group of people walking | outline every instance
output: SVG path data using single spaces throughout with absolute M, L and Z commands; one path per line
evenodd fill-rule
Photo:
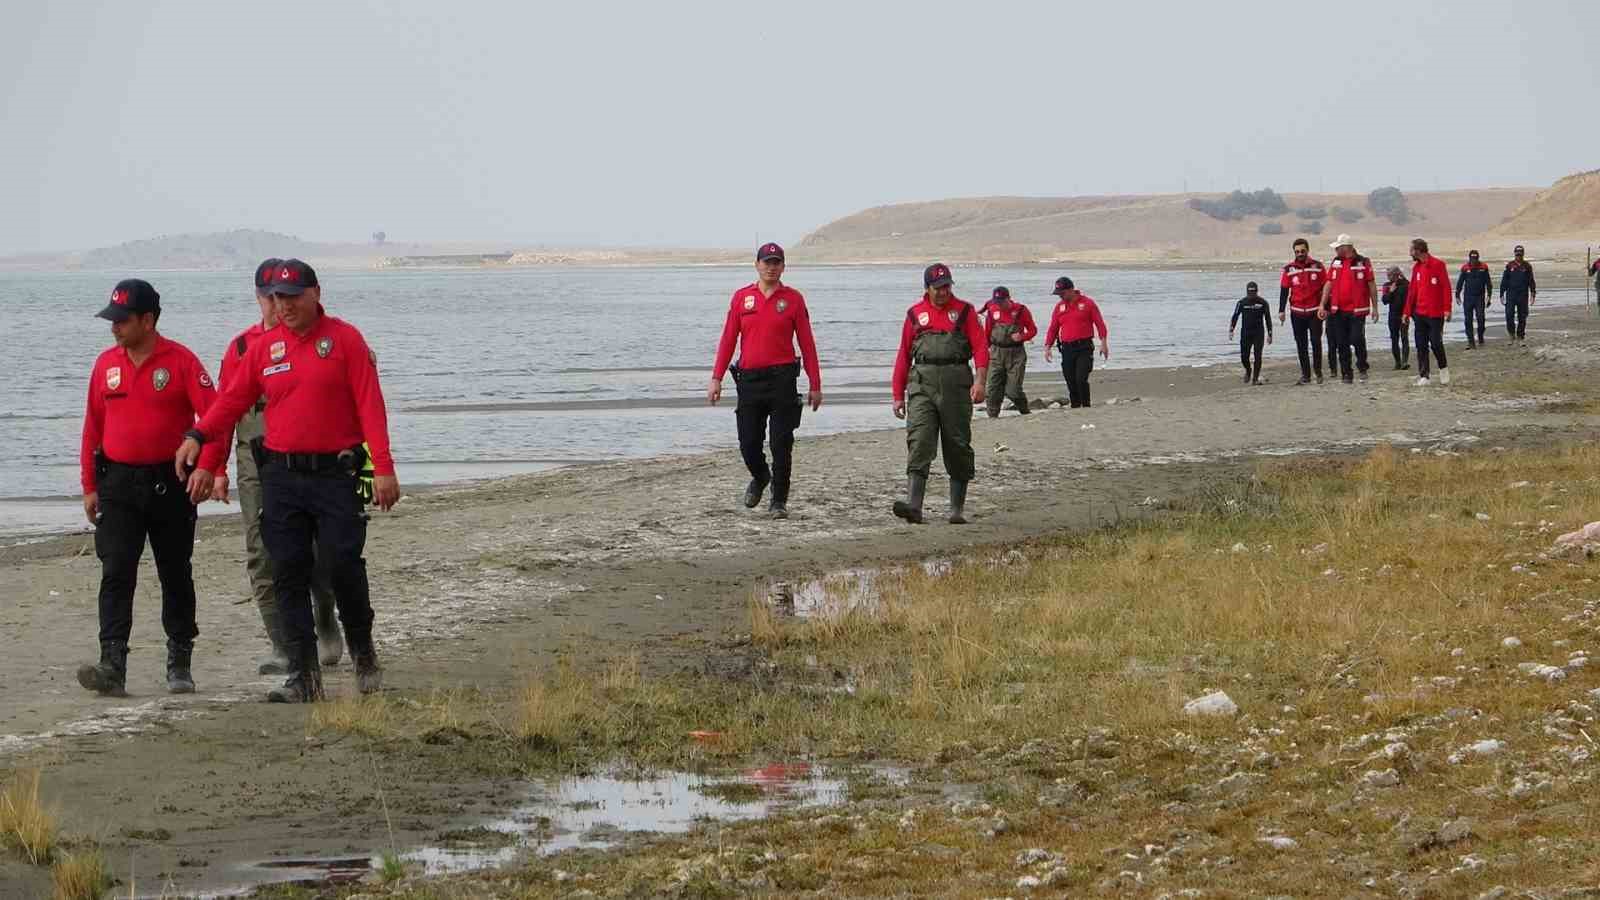
M 400 499 L 375 355 L 356 328 L 326 313 L 316 272 L 303 261 L 268 259 L 254 273 L 258 321 L 238 334 L 223 352 L 218 386 L 192 351 L 158 333 L 162 297 L 149 282 L 133 278 L 118 283 L 97 315 L 110 321 L 115 345 L 100 355 L 91 371 L 80 451 L 83 503 L 100 563 L 98 661 L 78 668 L 81 686 L 104 696 L 125 696 L 136 573 L 147 539 L 155 559 L 162 595 L 162 622 L 167 638 L 166 682 L 169 693 L 193 692 L 193 646 L 199 632 L 191 564 L 198 502 L 230 497 L 226 465 L 231 449 L 238 449 L 238 494 L 244 515 L 248 576 L 271 650 L 258 671 L 288 675 L 283 685 L 267 693 L 272 702 L 310 702 L 323 697 L 321 667 L 338 663 L 348 645 L 358 690 L 366 694 L 381 688 L 381 672 L 372 637 L 373 614 L 363 552 L 369 503 L 387 511 Z

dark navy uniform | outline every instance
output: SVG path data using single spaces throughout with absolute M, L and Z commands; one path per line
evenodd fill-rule
M 1520 339 L 1524 338 L 1530 302 L 1536 298 L 1537 289 L 1533 266 L 1519 257 L 1507 264 L 1503 273 L 1499 292 L 1505 311 L 1507 331 L 1510 337 Z
M 1470 348 L 1484 341 L 1485 329 L 1485 312 L 1493 287 L 1491 273 L 1487 265 L 1474 259 L 1461 266 L 1455 286 L 1455 296 L 1462 305 L 1465 331 Z

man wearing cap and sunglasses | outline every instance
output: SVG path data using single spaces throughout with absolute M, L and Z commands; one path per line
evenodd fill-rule
M 1104 359 L 1110 359 L 1107 327 L 1095 301 L 1074 287 L 1073 280 L 1065 276 L 1056 279 L 1052 293 L 1059 298 L 1046 331 L 1044 358 L 1047 363 L 1052 360 L 1052 350 L 1059 345 L 1063 375 L 1068 387 L 1070 408 L 1087 408 L 1091 406 L 1089 377 L 1092 372 L 1095 349 L 1093 338 L 1097 333 L 1100 340 L 1099 351 Z
M 893 413 L 907 422 L 907 498 L 893 503 L 892 514 L 914 524 L 922 524 L 925 489 L 932 461 L 942 446 L 945 469 L 950 479 L 950 524 L 965 524 L 964 507 L 968 486 L 975 474 L 975 457 L 971 444 L 971 423 L 974 405 L 985 400 L 985 376 L 989 361 L 987 340 L 976 310 L 952 292 L 953 277 L 947 265 L 938 262 L 924 269 L 924 296 L 907 311 L 892 377 Z
M 81 686 L 104 696 L 126 696 L 126 668 L 137 571 L 147 538 L 150 544 L 162 590 L 162 623 L 167 636 L 167 688 L 172 694 L 195 691 L 191 668 L 193 642 L 198 634 L 192 566 L 197 504 L 209 494 L 211 475 L 177 476 L 167 462 L 183 440 L 184 431 L 211 407 L 217 393 L 203 365 L 188 348 L 157 333 L 161 296 L 146 280 L 128 279 L 117 284 L 99 317 L 109 319 L 116 346 L 101 353 L 90 377 L 80 450 L 84 513 L 95 529 L 95 551 L 103 566 L 98 597 L 100 662 L 79 667 L 77 674 Z M 214 468 L 223 458 L 221 448 L 208 448 L 202 459 Z
M 1470 350 L 1485 342 L 1485 313 L 1493 287 L 1491 273 L 1487 265 L 1481 262 L 1479 251 L 1469 250 L 1469 260 L 1459 270 L 1454 291 L 1456 299 L 1463 309 L 1465 330 Z
M 1324 265 L 1310 256 L 1309 241 L 1301 237 L 1293 242 L 1294 259 L 1282 267 L 1280 278 L 1279 322 L 1291 321 L 1301 371 L 1299 385 L 1309 384 L 1314 374 L 1318 384 L 1323 383 L 1323 321 L 1319 315 L 1322 291 L 1327 280 Z
M 1000 286 L 993 289 L 991 299 L 980 311 L 988 341 L 990 363 L 985 391 L 988 417 L 995 418 L 999 416 L 1004 399 L 1009 397 L 1020 414 L 1030 414 L 1029 402 L 1023 386 L 1027 361 L 1026 343 L 1037 334 L 1037 327 L 1028 307 L 1012 300 L 1008 287 Z
M 188 432 L 174 459 L 179 473 L 194 465 L 203 445 L 225 442 L 241 416 L 266 394 L 265 435 L 257 450 L 263 487 L 262 531 L 271 560 L 283 637 L 292 670 L 284 685 L 266 695 L 270 702 L 312 702 L 324 698 L 309 583 L 318 553 L 326 560 L 361 694 L 379 690 L 382 678 L 372 638 L 373 613 L 363 552 L 368 524 L 359 484 L 369 451 L 374 470 L 373 499 L 378 508 L 389 511 L 401 496 L 389 444 L 386 413 L 375 357 L 358 329 L 324 312 L 317 273 L 303 261 L 288 258 L 274 271 L 269 285 L 279 323 L 245 352 L 238 373 L 205 416 Z M 209 485 L 212 472 L 201 469 Z
M 1536 300 L 1537 288 L 1533 266 L 1525 260 L 1525 248 L 1518 244 L 1514 249 L 1514 259 L 1507 264 L 1503 273 L 1499 293 L 1505 312 L 1508 334 L 1510 338 L 1520 341 L 1525 340 L 1526 323 L 1530 305 Z
M 807 402 L 815 413 L 823 402 L 819 362 L 806 304 L 801 293 L 781 282 L 786 263 L 783 247 L 770 242 L 757 249 L 755 265 L 759 280 L 735 291 L 730 301 L 707 392 L 710 405 L 720 402 L 724 372 L 732 371 L 738 396 L 735 412 L 741 455 L 752 477 L 742 498 L 746 508 L 756 508 L 768 483 L 773 488 L 768 511 L 774 519 L 785 519 L 791 483 L 794 432 L 801 422 L 802 405 L 796 384 L 803 364 L 809 383 Z M 763 446 L 765 434 L 770 431 L 772 460 L 769 468 Z M 730 366 L 736 346 L 741 354 L 737 365 Z M 800 359 L 796 358 L 795 342 L 799 345 Z
M 287 674 L 290 666 L 284 643 L 273 581 L 272 566 L 261 533 L 262 485 L 251 444 L 264 436 L 264 410 L 267 402 L 264 394 L 241 418 L 235 429 L 234 444 L 238 479 L 237 494 L 244 525 L 247 574 L 251 592 L 270 643 L 270 654 L 258 663 L 259 674 Z M 220 364 L 218 380 L 222 390 L 238 375 L 238 367 L 249 348 L 278 324 L 269 287 L 273 273 L 283 264 L 281 259 L 270 258 L 259 264 L 254 277 L 255 295 L 261 319 L 233 338 L 226 348 Z M 335 613 L 335 597 L 326 565 L 314 566 L 310 586 L 313 597 L 321 665 L 325 667 L 339 664 L 343 653 L 343 638 Z M 215 470 L 212 498 L 226 504 L 229 500 L 229 480 L 225 465 Z M 229 441 L 219 441 L 227 449 Z

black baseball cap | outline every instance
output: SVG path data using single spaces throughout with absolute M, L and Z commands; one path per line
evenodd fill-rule
M 1260 290 L 1258 285 L 1256 281 L 1251 281 L 1247 283 L 1246 288 L 1247 292 L 1250 292 Z
M 274 271 L 282 265 L 283 260 L 276 258 L 267 258 L 260 263 L 255 271 L 254 284 L 257 291 L 263 293 L 267 293 Z
M 1012 298 L 1008 288 L 1004 286 L 998 286 L 993 289 L 992 296 L 992 300 L 1008 300 Z
M 782 247 L 776 243 L 770 242 L 762 245 L 756 252 L 756 261 L 763 262 L 774 258 L 781 262 L 785 261 L 785 253 Z
M 122 322 L 137 314 L 160 311 L 160 295 L 149 282 L 139 279 L 127 279 L 119 282 L 111 292 L 108 305 L 96 315 L 113 322 Z
M 1514 247 L 1514 253 L 1524 253 L 1525 249 L 1522 245 L 1518 245 Z
M 931 288 L 952 285 L 953 279 L 950 270 L 947 266 L 941 263 L 934 263 L 926 268 L 924 274 L 924 288 Z
M 300 260 L 291 258 L 280 261 L 279 265 L 272 271 L 267 286 L 270 293 L 291 296 L 299 295 L 309 288 L 318 287 L 319 283 L 314 268 Z
M 1063 276 L 1056 279 L 1054 288 L 1052 293 L 1058 295 L 1067 290 L 1074 289 L 1074 282 L 1069 277 Z
M 1478 250 L 1474 249 L 1469 251 L 1469 258 L 1478 259 L 1480 255 Z

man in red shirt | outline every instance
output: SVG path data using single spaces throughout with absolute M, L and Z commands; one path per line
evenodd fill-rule
M 1058 344 L 1062 354 L 1061 365 L 1068 389 L 1071 408 L 1091 407 L 1089 377 L 1093 369 L 1094 343 L 1093 338 L 1097 333 L 1100 340 L 1099 351 L 1104 359 L 1109 359 L 1109 345 L 1107 328 L 1095 301 L 1077 290 L 1069 277 L 1061 277 L 1056 280 L 1053 292 L 1059 299 L 1053 310 L 1046 334 L 1044 358 L 1047 363 L 1052 360 L 1052 351 Z
M 262 486 L 251 443 L 264 436 L 264 395 L 240 420 L 235 430 L 236 463 L 238 474 L 237 492 L 244 528 L 247 573 L 251 591 L 270 642 L 270 655 L 258 663 L 259 674 L 286 674 L 289 670 L 288 656 L 284 647 L 273 584 L 272 566 L 261 535 Z M 278 324 L 269 287 L 273 273 L 282 265 L 282 260 L 273 258 L 263 261 L 256 270 L 254 282 L 260 320 L 233 338 L 224 352 L 219 369 L 219 382 L 223 390 L 238 373 L 238 366 L 249 348 Z M 313 568 L 311 584 L 322 667 L 334 666 L 342 659 L 343 639 L 335 614 L 335 599 L 327 567 L 319 564 Z M 229 481 L 225 466 L 215 470 L 212 497 L 226 504 L 229 498 Z M 226 449 L 230 442 L 223 440 L 219 444 Z
M 279 323 L 245 352 L 237 374 L 204 417 L 186 435 L 174 458 L 177 471 L 184 472 L 201 456 L 201 444 L 224 444 L 241 416 L 266 394 L 265 436 L 257 452 L 263 486 L 262 535 L 271 558 L 282 632 L 292 669 L 283 687 L 267 693 L 270 702 L 311 702 L 324 697 L 309 586 L 317 555 L 326 560 L 360 692 L 378 691 L 382 680 L 372 637 L 373 614 L 363 551 L 367 527 L 358 477 L 369 457 L 373 465 L 373 498 L 379 509 L 390 510 L 401 496 L 388 436 L 386 412 L 374 355 L 358 329 L 324 312 L 316 271 L 300 260 L 288 259 L 273 274 L 270 286 Z M 213 474 L 202 461 L 201 473 L 210 485 Z
M 1027 361 L 1026 343 L 1037 334 L 1037 327 L 1028 307 L 1012 300 L 1008 287 L 994 287 L 991 299 L 980 311 L 989 346 L 990 361 L 986 387 L 987 413 L 990 418 L 998 418 L 1004 398 L 1009 397 L 1020 414 L 1027 415 L 1031 412 L 1023 384 Z
M 1346 385 L 1354 382 L 1351 360 L 1353 350 L 1357 369 L 1363 382 L 1367 381 L 1369 368 L 1364 328 L 1369 315 L 1376 322 L 1376 292 L 1375 271 L 1369 259 L 1359 254 L 1348 235 L 1341 234 L 1333 245 L 1337 256 L 1328 269 L 1319 314 L 1332 326 L 1338 355 L 1338 368 Z
M 907 420 L 908 484 L 906 500 L 893 503 L 893 514 L 914 524 L 923 522 L 923 499 L 932 461 L 942 445 L 945 469 L 950 479 L 950 524 L 965 524 L 964 507 L 968 486 L 975 474 L 975 458 L 971 443 L 971 421 L 975 404 L 985 401 L 985 375 L 989 360 L 986 337 L 976 309 L 953 294 L 950 268 L 937 262 L 924 270 L 924 296 L 907 311 L 892 377 L 893 411 L 896 417 Z
M 80 666 L 76 674 L 82 686 L 101 695 L 126 696 L 126 665 L 137 570 L 148 538 L 162 589 L 162 623 L 167 636 L 167 687 L 172 694 L 194 691 L 191 663 L 196 626 L 196 598 L 191 566 L 197 504 L 210 492 L 211 476 L 179 478 L 166 463 L 198 415 L 204 414 L 216 396 L 211 378 L 191 350 L 157 333 L 161 296 L 147 281 L 131 279 L 118 282 L 100 316 L 111 321 L 116 346 L 101 353 L 90 377 L 80 449 L 81 482 L 85 515 L 95 528 L 95 549 L 103 567 L 98 597 L 100 658 L 98 664 Z M 205 460 L 215 466 L 222 455 L 212 449 Z
M 1293 242 L 1294 259 L 1282 267 L 1280 279 L 1280 323 L 1290 318 L 1302 375 L 1297 383 L 1301 385 L 1309 384 L 1314 373 L 1318 384 L 1323 382 L 1322 348 L 1324 324 L 1319 312 L 1322 292 L 1326 282 L 1323 264 L 1309 256 L 1309 242 L 1302 238 Z
M 1429 354 L 1430 348 L 1438 363 L 1440 383 L 1448 385 L 1450 380 L 1443 343 L 1443 324 L 1452 317 L 1453 303 L 1449 272 L 1444 262 L 1430 254 L 1427 242 L 1419 237 L 1411 242 L 1411 253 L 1414 263 L 1404 309 L 1404 319 L 1415 322 L 1415 342 L 1419 363 L 1417 386 L 1427 386 L 1430 382 Z
M 752 477 L 742 499 L 747 508 L 755 508 L 769 482 L 773 489 L 768 511 L 776 519 L 788 518 L 786 507 L 791 485 L 793 435 L 802 418 L 802 403 L 796 386 L 802 361 L 810 384 L 806 401 L 815 412 L 822 403 L 820 368 L 804 296 L 781 282 L 786 263 L 783 248 L 774 242 L 759 247 L 756 256 L 757 281 L 736 291 L 730 301 L 706 397 L 713 406 L 721 399 L 723 373 L 728 372 L 736 345 L 740 351 L 739 363 L 731 367 L 739 397 L 735 411 L 741 454 Z M 763 449 L 764 433 L 770 429 L 772 460 L 770 468 Z M 799 341 L 800 359 L 795 358 L 795 341 Z

